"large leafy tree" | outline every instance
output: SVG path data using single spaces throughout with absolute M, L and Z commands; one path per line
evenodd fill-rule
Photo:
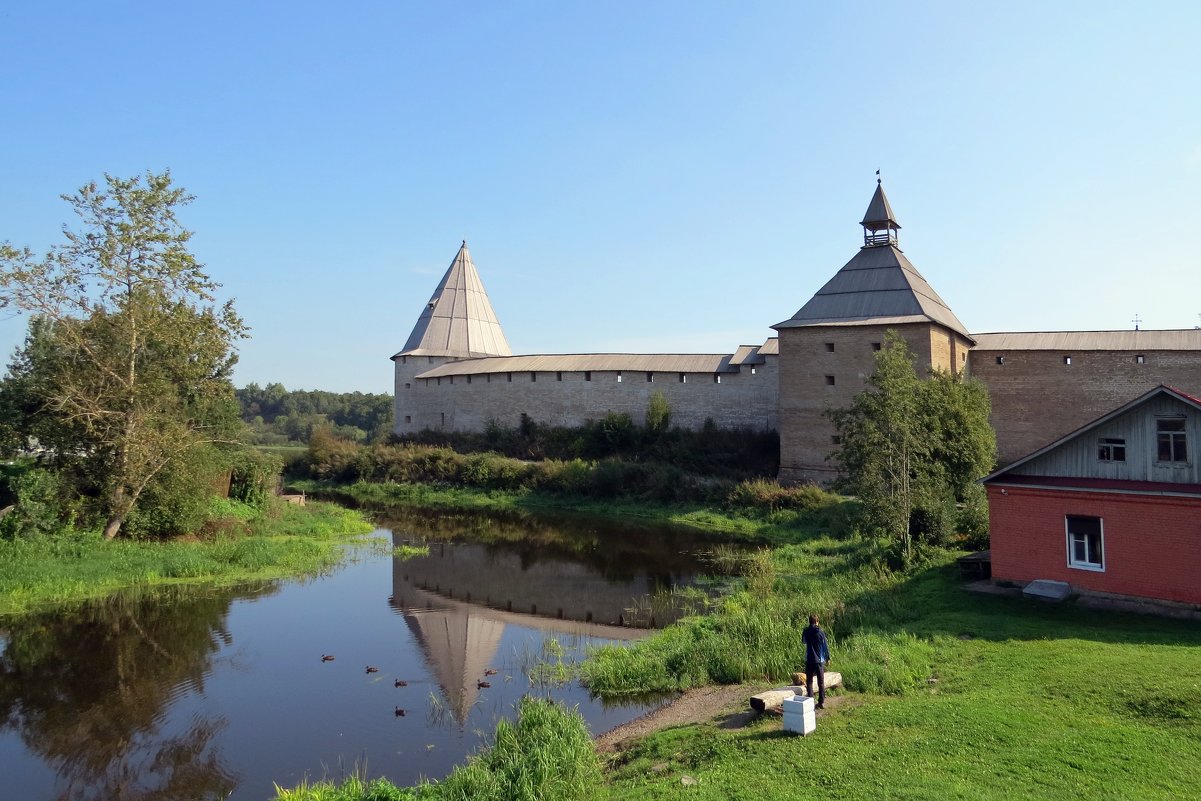
M 6 242 L 0 245 L 0 307 L 9 306 L 32 315 L 25 349 L 16 356 L 6 385 L 6 411 L 20 410 L 13 427 L 53 450 L 61 460 L 74 460 L 99 497 L 106 538 L 115 538 L 155 478 L 192 458 L 196 449 L 231 438 L 237 420 L 230 374 L 236 359 L 233 347 L 247 330 L 230 303 L 215 304 L 216 285 L 187 247 L 192 234 L 178 222 L 176 211 L 193 199 L 166 174 L 149 173 L 128 180 L 106 175 L 103 185 L 89 183 L 72 195 L 63 196 L 78 217 L 77 227 L 63 226 L 65 241 L 40 257 Z
M 840 444 L 829 457 L 839 466 L 841 488 L 861 499 L 867 527 L 897 538 L 907 561 L 911 556 L 916 516 L 967 500 L 976 487 L 975 480 L 986 474 L 995 460 L 995 435 L 988 421 L 990 406 L 987 390 L 980 382 L 937 370 L 923 381 L 915 369 L 913 355 L 900 335 L 889 331 L 883 348 L 876 355 L 876 366 L 866 389 L 855 397 L 849 406 L 832 410 L 828 413 L 838 432 Z

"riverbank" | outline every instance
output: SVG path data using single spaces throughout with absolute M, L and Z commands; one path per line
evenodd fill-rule
M 357 507 L 386 512 L 387 508 L 434 509 L 469 512 L 564 512 L 573 514 L 681 525 L 719 534 L 734 541 L 767 544 L 794 541 L 800 531 L 847 531 L 854 503 L 831 493 L 819 493 L 809 508 L 762 509 L 749 506 L 723 509 L 700 504 L 662 503 L 651 500 L 622 498 L 602 499 L 529 490 L 487 490 L 469 487 L 434 486 L 429 484 L 361 481 L 348 484 L 305 479 L 291 481 L 288 486 L 298 491 Z
M 224 501 L 224 516 L 209 534 L 159 541 L 115 540 L 107 543 L 95 532 L 69 532 L 58 536 L 0 541 L 0 614 L 19 614 L 41 608 L 74 604 L 126 588 L 204 581 L 224 584 L 313 573 L 332 567 L 341 557 L 346 536 L 368 533 L 374 528 L 362 513 L 328 503 L 312 502 L 302 507 L 275 501 L 263 512 L 235 502 Z

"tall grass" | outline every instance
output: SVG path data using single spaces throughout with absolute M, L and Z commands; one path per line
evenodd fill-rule
M 577 712 L 548 701 L 526 697 L 518 704 L 516 721 L 501 720 L 496 729 L 493 744 L 458 767 L 445 780 L 423 784 L 413 788 L 398 788 L 385 780 L 367 781 L 355 776 L 339 784 L 330 782 L 306 783 L 289 790 L 277 788 L 276 801 L 398 801 L 402 799 L 419 799 L 423 801 L 581 801 L 595 797 L 601 786 L 600 762 L 585 724 Z
M 782 682 L 804 667 L 804 648 L 799 637 L 811 614 L 818 614 L 828 631 L 835 669 L 845 669 L 849 689 L 899 694 L 919 686 L 930 674 L 931 648 L 916 639 L 876 633 L 870 623 L 902 618 L 906 610 L 891 607 L 895 586 L 904 578 L 877 567 L 875 542 L 859 539 L 838 540 L 814 536 L 800 543 L 743 554 L 736 568 L 742 577 L 742 589 L 723 598 L 707 616 L 686 618 L 651 637 L 633 644 L 600 647 L 581 667 L 581 676 L 590 689 L 604 697 L 681 690 L 713 683 L 723 684 L 762 680 Z

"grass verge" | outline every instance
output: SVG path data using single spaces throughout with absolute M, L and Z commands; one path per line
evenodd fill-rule
M 264 513 L 233 501 L 223 501 L 217 533 L 201 537 L 161 541 L 116 540 L 107 543 L 95 532 L 71 532 L 57 536 L 0 540 L 0 614 L 17 614 L 51 606 L 72 604 L 128 587 L 160 585 L 196 581 L 228 583 L 317 572 L 332 566 L 341 557 L 341 545 L 346 535 L 367 533 L 374 528 L 361 513 L 326 503 L 311 503 L 303 507 L 280 503 L 272 504 Z
M 366 781 L 356 777 L 339 784 L 322 782 L 278 790 L 276 801 L 398 801 L 403 798 L 424 801 L 449 801 L 463 799 L 474 801 L 583 801 L 597 796 L 602 790 L 600 763 L 586 726 L 578 713 L 548 701 L 526 697 L 519 703 L 515 722 L 502 721 L 498 724 L 492 745 L 452 772 L 446 779 L 409 788 L 398 788 L 385 780 Z

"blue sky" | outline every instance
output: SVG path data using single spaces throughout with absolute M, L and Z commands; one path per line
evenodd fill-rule
M 1201 172 L 1201 3 L 1025 3 L 606 2 L 68 3 L 7 4 L 0 14 L 0 92 L 7 113 L 0 129 L 0 239 L 44 251 L 70 213 L 58 196 L 106 173 L 124 176 L 166 168 L 198 198 L 183 214 L 197 254 L 252 327 L 235 380 L 341 391 L 391 391 L 391 362 L 465 237 L 514 352 L 725 352 L 764 340 L 855 253 L 861 219 L 879 168 L 901 226 L 902 249 L 971 331 L 1130 328 L 1137 313 L 1147 329 L 1201 325 L 1198 182 Z M 23 318 L 0 319 L 0 348 L 7 356 L 24 336 Z

